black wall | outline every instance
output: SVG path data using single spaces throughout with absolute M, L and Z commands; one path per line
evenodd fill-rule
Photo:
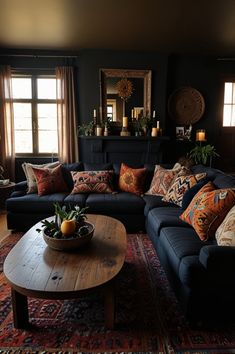
M 78 107 L 78 124 L 90 121 L 93 115 L 93 109 L 99 107 L 100 103 L 99 80 L 99 68 L 147 69 L 152 70 L 152 110 L 155 109 L 162 128 L 165 135 L 175 136 L 175 123 L 169 116 L 167 110 L 167 103 L 169 95 L 176 89 L 183 86 L 191 86 L 199 90 L 202 94 L 205 100 L 205 112 L 201 120 L 193 126 L 193 140 L 195 137 L 195 130 L 199 128 L 206 129 L 208 142 L 215 145 L 217 151 L 221 154 L 221 158 L 215 162 L 216 167 L 223 168 L 227 170 L 235 170 L 235 162 L 234 153 L 235 145 L 233 129 L 222 129 L 223 78 L 228 76 L 235 75 L 235 61 L 219 60 L 214 57 L 183 55 L 176 55 L 160 54 L 156 52 L 140 52 L 93 50 L 85 50 L 74 53 L 35 51 L 19 51 L 18 54 L 25 55 L 29 54 L 40 55 L 72 55 L 77 57 L 73 58 L 47 57 L 48 58 L 35 57 L 28 57 L 0 56 L 0 64 L 9 64 L 13 67 L 38 68 L 43 67 L 48 68 L 52 68 L 58 65 L 72 65 L 76 68 Z M 18 53 L 15 51 L 11 50 L 1 49 L 0 54 L 7 54 Z

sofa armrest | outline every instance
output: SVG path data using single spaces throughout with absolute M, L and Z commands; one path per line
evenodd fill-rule
M 201 248 L 199 256 L 199 261 L 210 274 L 211 276 L 224 283 L 231 283 L 235 284 L 235 247 L 225 246 L 212 245 L 208 245 Z
M 22 181 L 17 183 L 16 183 L 15 187 L 15 191 L 27 191 L 27 185 L 28 187 L 27 182 L 28 181 Z

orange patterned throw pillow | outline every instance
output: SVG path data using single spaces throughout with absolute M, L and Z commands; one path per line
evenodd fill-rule
M 74 187 L 71 193 L 71 194 L 84 193 L 111 193 L 114 191 L 112 186 L 114 171 L 112 170 L 107 171 L 103 170 L 104 171 L 79 171 L 81 172 L 71 171 L 71 172 L 74 183 Z
M 144 193 L 144 186 L 146 174 L 147 171 L 146 168 L 140 168 L 138 169 L 132 168 L 123 163 L 122 162 L 121 166 L 119 178 L 119 188 L 121 191 L 128 192 L 135 194 L 140 195 Z
M 228 212 L 235 203 L 235 190 L 231 189 L 215 189 L 213 182 L 209 182 L 201 188 L 197 194 L 196 194 L 187 208 L 180 216 L 180 219 L 184 221 L 193 226 L 193 227 L 201 240 L 204 241 L 215 237 L 215 233 L 218 227 L 222 222 Z
M 39 169 L 41 168 L 33 168 L 33 172 L 35 176 L 37 184 L 38 191 L 38 195 L 42 196 L 43 195 L 52 194 L 58 192 L 64 192 L 68 190 L 68 188 L 63 178 L 61 167 L 61 165 L 60 165 L 52 169 L 48 168 Z

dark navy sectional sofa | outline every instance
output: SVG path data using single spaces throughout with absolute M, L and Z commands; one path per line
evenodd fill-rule
M 223 246 L 218 246 L 215 240 L 201 241 L 192 227 L 179 219 L 182 209 L 174 204 L 161 201 L 162 197 L 148 195 L 140 196 L 124 192 L 119 192 L 115 194 L 80 194 L 58 193 L 51 195 L 40 196 L 26 193 L 27 186 L 26 182 L 21 182 L 16 185 L 16 189 L 6 203 L 8 225 L 9 229 L 26 230 L 40 220 L 52 215 L 54 211 L 53 203 L 57 202 L 68 205 L 89 206 L 88 213 L 103 214 L 117 218 L 124 223 L 128 232 L 146 231 L 151 239 L 173 289 L 186 316 L 192 323 L 199 322 L 209 322 L 234 319 L 235 313 L 235 247 Z M 235 188 L 235 177 L 225 174 L 218 170 L 200 165 L 191 167 L 193 173 L 206 172 L 208 177 L 219 188 Z M 63 165 L 64 177 L 72 190 L 70 171 L 114 169 L 117 181 L 120 168 L 120 164 L 102 164 L 98 165 L 82 163 L 76 163 L 69 165 Z M 153 174 L 154 166 L 146 165 L 148 172 L 146 180 L 146 191 L 148 190 Z

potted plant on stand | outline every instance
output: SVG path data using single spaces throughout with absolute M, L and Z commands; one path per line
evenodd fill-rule
M 207 165 L 209 161 L 209 165 L 211 168 L 212 164 L 212 159 L 215 157 L 219 157 L 219 155 L 216 151 L 215 147 L 214 146 L 210 144 L 205 145 L 199 144 L 201 145 L 196 144 L 196 146 L 189 152 L 188 156 L 194 160 L 195 164 L 200 164 Z

